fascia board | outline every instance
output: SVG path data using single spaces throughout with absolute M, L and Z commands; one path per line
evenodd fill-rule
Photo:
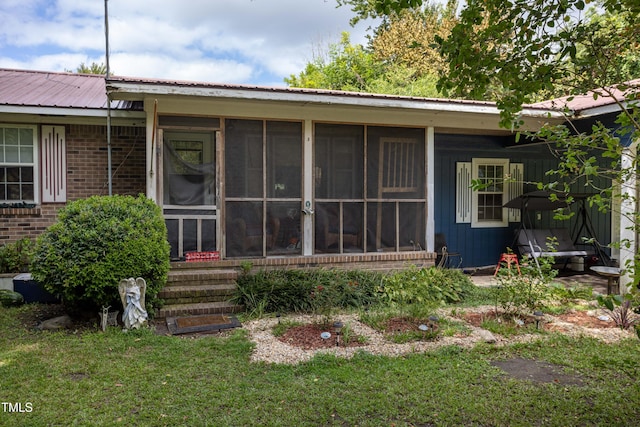
M 249 90 L 226 88 L 189 87 L 179 87 L 163 85 L 145 84 L 118 84 L 110 83 L 108 89 L 111 99 L 138 99 L 143 96 L 178 96 L 220 98 L 262 101 L 289 102 L 293 103 L 335 105 L 377 108 L 390 108 L 414 110 L 448 112 L 484 114 L 498 116 L 500 112 L 495 105 L 459 101 L 439 101 L 395 98 L 391 97 L 379 98 L 355 95 L 351 96 L 332 94 L 293 93 L 263 90 Z M 561 114 L 550 110 L 526 108 L 520 113 L 529 117 L 548 117 L 561 118 Z
M 67 108 L 49 107 L 27 106 L 20 106 L 0 105 L 0 113 L 28 114 L 33 115 L 59 116 L 80 117 L 96 117 L 107 118 L 107 109 L 81 109 Z M 144 111 L 133 111 L 111 110 L 111 117 L 132 118 L 137 119 L 146 117 Z

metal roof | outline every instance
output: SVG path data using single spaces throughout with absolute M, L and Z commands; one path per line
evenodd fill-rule
M 111 100 L 111 108 L 118 110 L 141 111 L 143 106 L 139 96 L 146 92 L 158 94 L 176 95 L 180 94 L 258 99 L 276 99 L 284 101 L 316 102 L 342 104 L 356 103 L 373 106 L 377 105 L 453 111 L 471 110 L 495 113 L 498 109 L 495 102 L 457 99 L 429 98 L 318 89 L 279 87 L 199 82 L 132 77 L 110 76 L 106 83 L 104 76 L 99 75 L 10 69 L 0 68 L 0 105 L 10 106 L 85 109 L 107 109 L 107 90 L 120 100 Z M 561 98 L 523 106 L 524 115 L 536 116 L 546 112 L 557 111 L 566 107 L 578 116 L 601 113 L 603 108 L 617 107 L 616 101 L 623 101 L 631 93 L 638 93 L 639 79 L 628 83 L 624 90 L 613 87 L 614 98 L 603 96 L 594 97 L 592 92 L 581 96 Z
M 89 109 L 107 109 L 107 99 L 104 75 L 98 75 L 7 69 L 0 68 L 0 105 L 4 105 L 28 107 L 47 107 Z M 122 110 L 141 110 L 141 104 L 128 101 L 112 101 L 111 108 Z
M 200 93 L 204 95 L 220 94 L 231 91 L 241 91 L 247 93 L 273 94 L 277 99 L 277 95 L 310 96 L 321 97 L 331 102 L 331 98 L 335 98 L 334 103 L 338 98 L 347 99 L 360 99 L 364 103 L 368 100 L 396 101 L 409 103 L 413 102 L 437 104 L 448 107 L 444 109 L 455 109 L 456 105 L 461 106 L 484 107 L 493 109 L 497 107 L 495 102 L 444 98 L 431 98 L 360 92 L 354 92 L 309 88 L 275 87 L 252 85 L 230 84 L 146 78 L 117 76 L 110 76 L 107 82 L 107 86 L 111 93 L 116 93 L 124 86 L 136 87 L 133 91 L 138 90 L 143 90 L 154 87 L 159 87 L 169 88 L 163 92 L 169 94 L 193 94 Z M 548 109 L 542 106 L 527 106 L 527 108 L 547 111 Z M 159 94 L 162 90 L 153 90 L 153 94 Z M 263 99 L 261 95 L 256 95 L 256 99 Z
M 592 109 L 595 115 L 604 111 L 601 111 L 609 106 L 618 111 L 618 102 L 623 104 L 629 101 L 635 100 L 640 92 L 640 79 L 636 79 L 622 84 L 590 91 L 585 94 L 554 99 L 537 103 L 531 105 L 537 107 L 558 110 L 566 108 L 577 116 L 594 115 L 590 113 Z

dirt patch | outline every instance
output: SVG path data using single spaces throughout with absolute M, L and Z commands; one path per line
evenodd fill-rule
M 571 323 L 578 326 L 589 328 L 616 328 L 615 323 L 607 316 L 602 314 L 594 315 L 584 311 L 574 311 L 554 316 L 561 321 Z
M 547 316 L 540 322 L 540 327 L 546 330 L 553 331 L 561 331 L 565 329 L 562 324 L 555 323 L 556 321 L 569 323 L 582 328 L 601 329 L 616 328 L 615 324 L 607 315 L 601 318 L 602 314 L 597 315 L 592 312 L 582 311 L 572 311 L 567 313 L 551 316 Z M 490 320 L 498 320 L 504 322 L 513 322 L 517 319 L 521 324 L 519 326 L 534 325 L 536 321 L 534 316 L 520 316 L 516 318 L 507 316 L 492 309 L 487 311 L 478 311 L 463 313 L 457 317 L 476 327 L 481 327 L 484 322 Z
M 509 323 L 516 324 L 520 327 L 526 327 L 532 325 L 536 325 L 536 320 L 534 316 L 517 316 L 509 315 L 499 312 L 494 309 L 486 311 L 480 311 L 468 312 L 458 316 L 458 318 L 475 327 L 482 327 L 482 324 L 486 321 L 497 321 L 501 323 Z M 538 325 L 543 329 L 543 321 Z
M 564 385 L 572 385 L 579 386 L 583 385 L 583 381 L 581 377 L 577 375 L 570 375 L 562 372 L 562 367 L 545 362 L 519 358 L 500 361 L 494 361 L 490 364 L 502 370 L 511 377 L 522 380 L 527 380 L 542 383 L 552 383 Z
M 332 328 L 327 328 L 322 325 L 312 323 L 290 328 L 282 335 L 277 340 L 292 346 L 307 350 L 311 350 L 336 347 L 358 347 L 364 344 L 359 342 L 357 336 L 349 336 L 349 342 L 345 343 L 343 336 L 337 335 L 332 331 Z

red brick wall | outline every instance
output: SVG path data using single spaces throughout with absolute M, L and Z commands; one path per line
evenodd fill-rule
M 65 131 L 67 154 L 67 200 L 71 201 L 95 195 L 108 195 L 108 160 L 106 127 L 98 125 L 67 125 Z M 112 127 L 112 169 L 113 175 L 112 188 L 113 194 L 136 195 L 146 192 L 145 175 L 145 141 L 146 137 L 145 128 L 135 127 Z M 0 208 L 0 245 L 26 237 L 34 238 L 43 232 L 47 227 L 55 222 L 57 210 L 64 205 L 47 203 L 33 208 Z

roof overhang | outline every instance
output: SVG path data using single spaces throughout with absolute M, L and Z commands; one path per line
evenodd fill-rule
M 4 105 L 0 105 L 0 113 L 15 114 L 23 114 L 38 115 L 55 116 L 78 117 L 96 117 L 107 118 L 107 109 L 85 109 L 57 107 L 24 106 Z M 144 111 L 131 111 L 117 110 L 111 109 L 111 117 L 132 118 L 144 118 L 145 114 Z
M 483 115 L 499 118 L 500 112 L 495 103 L 476 101 L 407 97 L 361 93 L 302 89 L 222 85 L 211 85 L 190 83 L 146 81 L 119 79 L 107 81 L 107 90 L 111 99 L 128 100 L 139 100 L 145 97 L 162 97 L 167 96 L 197 98 L 210 98 L 245 101 L 286 103 L 293 104 L 326 106 L 372 108 L 403 110 L 417 112 L 447 113 Z M 561 121 L 565 119 L 562 113 L 543 108 L 527 107 L 520 112 L 521 117 L 532 118 L 543 121 Z

